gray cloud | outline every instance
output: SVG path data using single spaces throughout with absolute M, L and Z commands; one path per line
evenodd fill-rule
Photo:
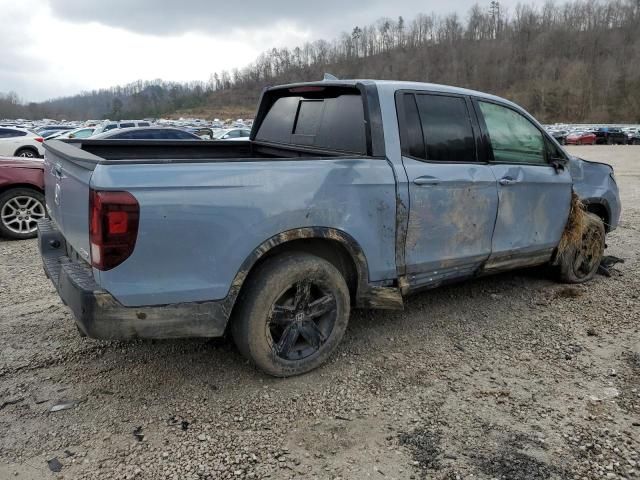
M 180 1 L 170 0 L 115 0 L 94 2 L 83 0 L 49 0 L 53 13 L 60 18 L 76 22 L 94 21 L 108 26 L 124 28 L 131 31 L 155 35 L 174 34 L 192 31 L 202 31 L 213 34 L 226 33 L 238 28 L 266 27 L 279 21 L 293 21 L 305 27 L 346 13 L 350 15 L 361 8 L 341 0 L 327 0 L 304 3 L 297 0 L 281 0 L 277 2 L 248 0 L 235 1 L 187 0 Z M 383 4 L 383 0 L 373 0 L 372 4 Z
M 49 0 L 54 15 L 62 19 L 75 22 L 98 22 L 108 26 L 117 27 L 140 33 L 158 35 L 176 34 L 193 31 L 200 31 L 215 35 L 229 33 L 236 29 L 268 28 L 280 21 L 291 21 L 301 28 L 307 29 L 314 35 L 334 35 L 343 30 L 348 30 L 356 25 L 368 24 L 383 16 L 412 18 L 418 13 L 448 13 L 456 11 L 463 15 L 477 0 L 454 0 L 447 2 L 427 2 L 419 0 L 406 0 L 399 2 L 384 0 L 353 1 L 341 0 L 302 1 L 298 0 L 235 0 L 118 0 L 100 1 L 74 0 Z M 517 0 L 502 0 L 505 5 L 515 4 Z

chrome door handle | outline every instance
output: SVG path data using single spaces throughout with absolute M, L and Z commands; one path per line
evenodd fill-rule
M 499 180 L 500 185 L 505 185 L 503 186 L 512 185 L 518 182 L 514 179 L 510 177 L 504 177 Z
M 438 185 L 440 182 L 437 178 L 429 176 L 422 176 L 414 179 L 413 182 L 415 185 L 426 186 L 431 186 Z

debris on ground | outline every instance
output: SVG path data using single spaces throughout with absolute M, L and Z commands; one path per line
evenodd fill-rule
M 19 398 L 17 398 L 6 400 L 1 403 L 0 404 L 0 410 L 4 409 L 7 406 L 16 404 L 22 401 L 24 399 L 21 397 Z
M 56 456 L 53 458 L 47 461 L 47 463 L 49 468 L 52 472 L 57 473 L 61 471 L 63 466 Z
M 603 257 L 597 271 L 599 274 L 607 277 L 611 277 L 613 268 L 616 264 L 620 263 L 624 263 L 624 259 L 611 255 L 603 256 Z
M 52 406 L 50 407 L 49 411 L 52 412 L 56 412 L 73 408 L 80 403 L 81 403 L 81 400 L 62 400 L 64 401 L 59 401 Z
M 145 440 L 144 439 L 145 435 L 144 434 L 142 431 L 142 426 L 139 426 L 135 428 L 133 432 L 134 437 L 139 441 Z

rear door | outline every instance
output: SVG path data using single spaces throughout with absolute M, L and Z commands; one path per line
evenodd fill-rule
M 486 134 L 486 148 L 492 170 L 498 182 L 498 214 L 492 242 L 492 254 L 485 266 L 485 270 L 493 271 L 543 263 L 549 260 L 560 239 L 568 217 L 571 198 L 572 180 L 568 169 L 552 165 L 552 158 L 562 154 L 537 125 L 519 111 L 508 105 L 477 99 L 474 104 L 478 113 L 481 127 Z
M 481 156 L 477 135 L 479 128 L 469 99 L 465 96 L 410 92 L 400 92 L 395 96 L 399 120 L 403 164 L 408 178 L 409 192 L 409 216 L 405 247 L 406 272 L 412 288 L 434 286 L 448 280 L 472 275 L 491 254 L 491 240 L 497 212 L 497 194 L 496 181 L 491 169 Z

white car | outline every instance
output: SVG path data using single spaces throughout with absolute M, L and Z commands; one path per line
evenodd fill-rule
M 100 125 L 96 126 L 94 133 L 96 135 L 106 132 L 110 130 L 123 128 L 142 127 L 150 127 L 151 125 L 149 121 L 130 120 L 112 121 L 106 120 Z
M 7 127 L 0 127 L 0 156 L 11 156 L 33 158 L 44 157 L 44 149 L 42 145 L 44 138 L 26 129 Z
M 231 129 L 227 129 L 218 131 L 213 134 L 214 140 L 249 140 L 251 130 L 246 128 L 235 128 Z
M 94 127 L 84 127 L 69 131 L 59 132 L 46 138 L 46 140 L 54 139 L 67 139 L 80 138 L 78 139 L 88 138 L 92 136 L 95 129 Z

